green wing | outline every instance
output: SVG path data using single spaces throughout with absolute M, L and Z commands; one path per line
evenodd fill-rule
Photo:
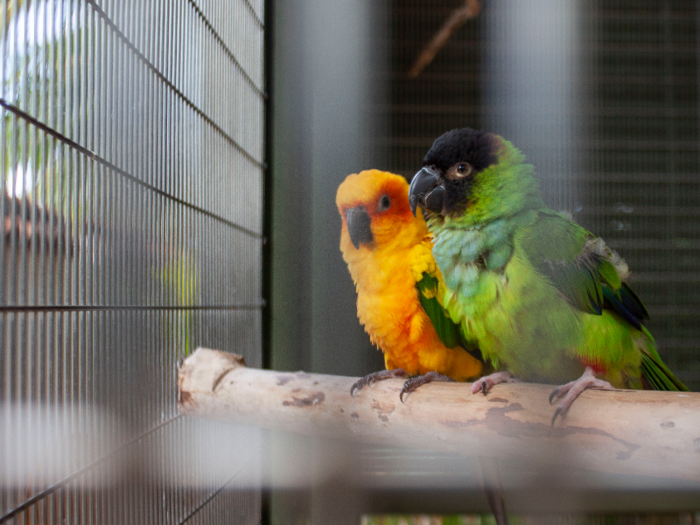
M 445 346 L 449 348 L 453 348 L 460 346 L 480 361 L 484 361 L 483 357 L 477 345 L 464 339 L 458 324 L 454 323 L 445 312 L 442 307 L 437 298 L 438 284 L 438 279 L 426 272 L 424 272 L 420 281 L 416 284 L 420 303 L 427 314 L 440 339 Z
M 606 247 L 604 243 L 586 230 L 562 215 L 551 211 L 540 211 L 538 219 L 528 230 L 522 240 L 522 245 L 528 258 L 538 271 L 547 276 L 565 297 L 574 305 L 586 313 L 601 315 L 604 308 L 613 310 L 634 327 L 641 330 L 642 323 L 648 318 L 648 311 L 627 284 L 623 283 L 613 263 L 617 255 Z
M 673 374 L 663 362 L 654 347 L 653 339 L 642 323 L 649 318 L 649 314 L 641 301 L 627 284 L 622 281 L 613 263 L 617 256 L 590 233 L 561 214 L 542 210 L 537 221 L 531 226 L 522 238 L 522 246 L 528 258 L 538 271 L 548 277 L 562 294 L 574 305 L 589 314 L 601 315 L 604 308 L 612 310 L 632 326 L 646 334 L 650 342 L 642 351 L 642 374 L 652 388 L 658 390 L 685 391 L 689 390 Z

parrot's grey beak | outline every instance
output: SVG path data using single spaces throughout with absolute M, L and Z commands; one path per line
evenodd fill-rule
M 426 166 L 416 173 L 411 182 L 409 189 L 409 204 L 414 217 L 416 214 L 416 210 L 418 206 L 435 213 L 441 213 L 443 209 L 444 194 L 445 190 L 443 186 L 439 184 L 440 179 L 436 171 L 431 167 Z
M 371 229 L 371 218 L 363 206 L 356 206 L 358 207 L 346 209 L 346 217 L 349 235 L 352 242 L 356 249 L 360 249 L 360 244 L 369 244 L 373 242 L 373 235 Z

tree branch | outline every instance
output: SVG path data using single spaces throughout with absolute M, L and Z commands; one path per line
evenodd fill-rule
M 479 0 L 464 0 L 464 5 L 454 10 L 430 42 L 426 46 L 417 58 L 409 72 L 409 77 L 416 78 L 424 68 L 431 63 L 435 56 L 446 43 L 455 31 L 470 19 L 474 18 L 479 14 L 481 7 Z
M 546 402 L 552 386 L 523 383 L 497 385 L 488 396 L 470 393 L 468 383 L 434 383 L 423 386 L 407 398 L 404 405 L 398 399 L 403 380 L 387 380 L 365 388 L 354 398 L 348 393 L 356 378 L 315 374 L 267 371 L 247 368 L 240 356 L 201 348 L 184 361 L 179 371 L 179 402 L 182 413 L 203 418 L 353 441 L 421 448 L 467 456 L 484 456 L 531 461 L 554 466 L 582 468 L 602 472 L 700 480 L 700 394 L 625 390 L 584 392 L 565 417 L 552 428 L 550 423 L 554 408 Z

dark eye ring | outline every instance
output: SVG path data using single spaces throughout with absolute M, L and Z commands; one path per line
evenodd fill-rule
M 387 210 L 390 207 L 391 203 L 390 199 L 385 193 L 380 199 L 378 205 L 378 211 L 382 212 Z

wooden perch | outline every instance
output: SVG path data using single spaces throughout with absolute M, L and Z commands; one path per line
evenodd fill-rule
M 455 31 L 470 19 L 474 18 L 479 14 L 481 7 L 479 0 L 464 0 L 464 5 L 454 10 L 430 42 L 426 46 L 417 58 L 409 72 L 409 77 L 416 78 L 424 68 L 431 63 L 435 56 L 446 43 Z
M 348 393 L 356 378 L 315 374 L 278 372 L 247 368 L 240 356 L 201 348 L 184 361 L 179 371 L 179 402 L 182 413 L 197 417 L 332 438 L 379 444 L 422 448 L 468 456 L 486 456 L 535 462 L 539 465 L 580 468 L 603 472 L 700 481 L 700 394 L 621 390 L 584 392 L 553 429 L 550 424 L 554 408 L 547 402 L 552 386 L 522 383 L 497 385 L 487 396 L 470 393 L 468 383 L 432 383 L 419 388 L 402 403 L 398 400 L 402 380 L 386 380 L 365 388 L 354 398 Z

